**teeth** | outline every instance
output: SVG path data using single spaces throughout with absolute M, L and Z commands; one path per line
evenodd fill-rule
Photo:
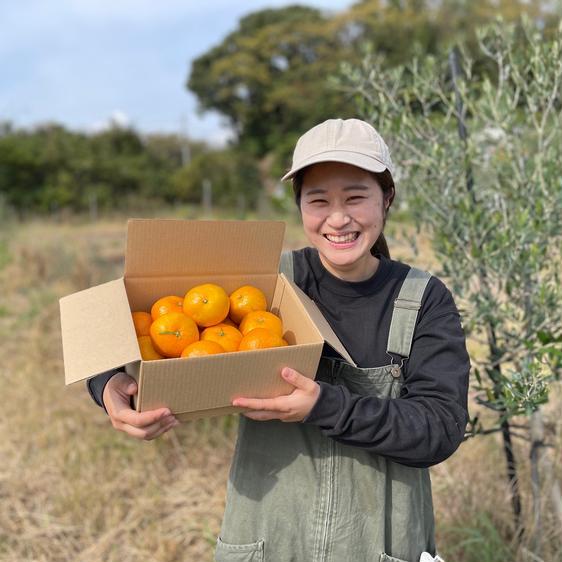
M 342 243 L 351 242 L 355 240 L 358 236 L 357 232 L 353 233 L 351 233 L 343 235 L 330 235 L 326 234 L 325 237 L 329 240 L 335 243 Z

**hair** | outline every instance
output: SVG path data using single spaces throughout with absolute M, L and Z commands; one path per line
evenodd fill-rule
M 395 185 L 390 171 L 387 169 L 382 172 L 368 172 L 375 179 L 382 190 L 384 199 L 388 202 L 388 207 L 384 210 L 383 225 L 383 231 L 386 223 L 387 216 L 395 196 Z M 300 211 L 302 185 L 305 173 L 307 168 L 305 167 L 297 172 L 293 177 L 292 182 L 293 190 L 296 204 Z M 383 232 L 381 233 L 373 246 L 371 247 L 370 252 L 373 256 L 377 254 L 381 254 L 390 260 L 390 252 Z

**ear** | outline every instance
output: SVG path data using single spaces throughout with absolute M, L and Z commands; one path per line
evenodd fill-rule
M 395 197 L 396 192 L 395 187 L 393 184 L 391 192 L 389 193 L 387 197 L 385 197 L 384 202 L 386 206 L 386 212 L 389 209 Z
M 387 197 L 384 198 L 385 214 L 388 212 L 394 198 L 394 191 L 391 196 Z

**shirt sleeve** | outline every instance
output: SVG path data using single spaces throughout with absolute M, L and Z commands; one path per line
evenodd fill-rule
M 103 402 L 103 394 L 105 387 L 108 382 L 113 376 L 119 372 L 119 370 L 115 369 L 101 374 L 91 378 L 86 381 L 88 391 L 91 397 L 97 405 L 103 408 L 108 413 Z
M 345 386 L 319 382 L 321 389 L 319 397 L 310 413 L 302 422 L 318 426 L 325 435 L 345 444 L 362 448 L 407 466 L 420 467 L 432 466 L 448 458 L 462 442 L 468 417 L 467 401 L 470 360 L 466 348 L 466 340 L 460 317 L 448 289 L 446 302 L 421 318 L 414 333 L 410 355 L 405 364 L 405 380 L 399 398 L 387 399 L 351 393 Z

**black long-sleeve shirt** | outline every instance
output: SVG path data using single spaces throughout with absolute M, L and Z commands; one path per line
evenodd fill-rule
M 424 467 L 439 463 L 454 452 L 462 440 L 467 419 L 467 397 L 470 363 L 459 314 L 450 291 L 438 278 L 432 276 L 425 290 L 418 316 L 409 358 L 404 363 L 404 382 L 399 399 L 385 399 L 351 393 L 346 387 L 320 381 L 321 392 L 316 404 L 302 423 L 315 424 L 327 436 L 343 443 L 363 448 L 409 466 Z M 359 282 L 346 282 L 332 275 L 324 268 L 315 249 L 305 248 L 294 252 L 294 281 L 315 302 L 358 366 L 366 368 L 387 365 L 391 362 L 386 348 L 394 301 L 409 270 L 409 265 L 378 255 L 380 265 L 372 278 Z M 88 385 L 91 396 L 101 407 L 103 390 L 114 370 L 89 380 Z M 334 351 L 326 345 L 323 354 L 337 356 Z M 395 363 L 401 359 L 395 355 Z
M 303 422 L 319 426 L 325 435 L 346 444 L 363 448 L 409 466 L 424 467 L 439 463 L 452 454 L 462 441 L 468 416 L 467 399 L 470 364 L 460 317 L 451 293 L 442 281 L 432 275 L 423 295 L 409 357 L 404 363 L 404 382 L 399 399 L 385 399 L 351 393 L 346 387 L 320 381 L 321 392 L 316 404 Z M 387 365 L 392 361 L 386 350 L 394 303 L 410 266 L 378 254 L 379 266 L 372 278 L 359 282 L 346 282 L 334 276 L 325 269 L 315 249 L 305 248 L 294 253 L 294 281 L 317 305 L 357 365 L 364 368 Z M 325 346 L 325 355 L 337 355 L 329 347 Z M 400 363 L 401 357 L 395 356 L 394 363 Z

